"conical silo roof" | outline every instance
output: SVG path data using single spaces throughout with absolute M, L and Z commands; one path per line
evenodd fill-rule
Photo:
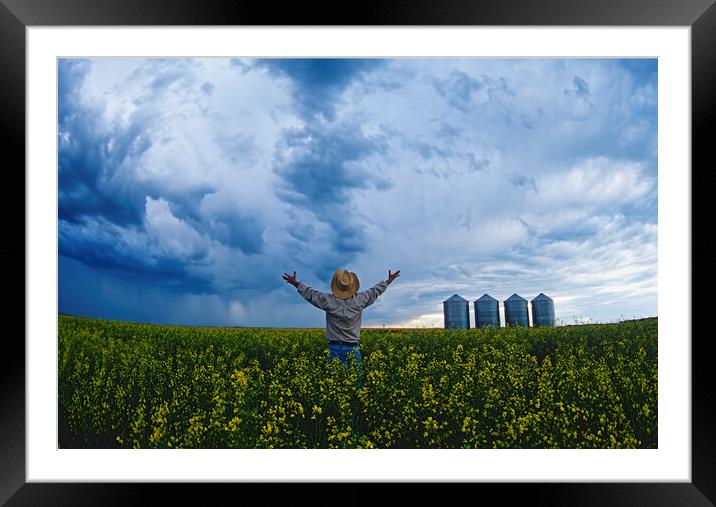
M 507 301 L 528 301 L 524 298 L 515 293 L 506 300 Z
M 532 301 L 552 301 L 552 298 L 551 298 L 547 296 L 543 293 L 540 293 L 539 295 L 535 297 Z
M 449 298 L 443 302 L 467 302 L 467 300 L 456 294 L 455 294 Z
M 494 298 L 487 294 L 484 294 L 484 295 L 477 299 L 476 302 L 498 302 L 498 300 Z

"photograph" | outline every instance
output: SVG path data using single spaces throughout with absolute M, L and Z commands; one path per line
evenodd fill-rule
M 395 7 L 368 5 L 347 15 L 317 7 L 157 1 L 136 6 L 100 1 L 91 8 L 75 0 L 0 0 L 0 52 L 5 63 L 0 98 L 7 135 L 6 266 L 25 292 L 8 299 L 7 314 L 24 313 L 24 340 L 9 331 L 3 370 L 0 505 L 122 505 L 143 503 L 149 488 L 170 500 L 205 501 L 208 491 L 264 489 L 273 498 L 284 482 L 292 502 L 316 482 L 320 500 L 339 496 L 354 506 L 374 500 L 372 483 L 454 483 L 513 502 L 540 505 L 712 505 L 716 496 L 711 373 L 708 334 L 697 330 L 709 298 L 696 297 L 713 272 L 704 197 L 716 73 L 714 0 L 584 3 L 419 2 Z
M 539 58 L 315 57 L 72 57 L 56 58 L 57 223 L 57 449 L 659 449 L 658 404 L 659 58 L 650 57 Z

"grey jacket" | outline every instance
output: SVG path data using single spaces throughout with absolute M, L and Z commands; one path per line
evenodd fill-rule
M 358 292 L 348 299 L 344 300 L 337 298 L 332 294 L 323 293 L 309 287 L 302 283 L 297 286 L 297 290 L 309 303 L 326 312 L 326 339 L 335 340 L 355 344 L 359 340 L 363 310 L 374 302 L 386 289 L 388 285 L 384 280 L 366 291 Z

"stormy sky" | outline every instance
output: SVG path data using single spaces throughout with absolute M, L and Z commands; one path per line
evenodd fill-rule
M 280 278 L 283 271 L 296 271 L 299 281 L 328 292 L 330 276 L 338 266 L 358 273 L 362 290 L 386 278 L 389 268 L 403 274 L 364 315 L 364 326 L 442 326 L 442 301 L 456 292 L 471 302 L 486 292 L 502 301 L 515 292 L 530 300 L 542 291 L 554 299 L 557 319 L 564 323 L 601 322 L 657 315 L 657 63 L 655 59 L 498 60 L 490 59 L 62 59 L 58 60 L 58 226 L 59 312 L 132 321 L 198 325 L 322 327 L 325 317 Z

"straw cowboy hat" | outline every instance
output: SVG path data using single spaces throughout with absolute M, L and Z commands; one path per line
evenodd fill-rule
M 359 287 L 359 280 L 355 273 L 341 269 L 337 269 L 334 274 L 331 281 L 331 290 L 334 296 L 340 299 L 346 300 L 355 294 Z

